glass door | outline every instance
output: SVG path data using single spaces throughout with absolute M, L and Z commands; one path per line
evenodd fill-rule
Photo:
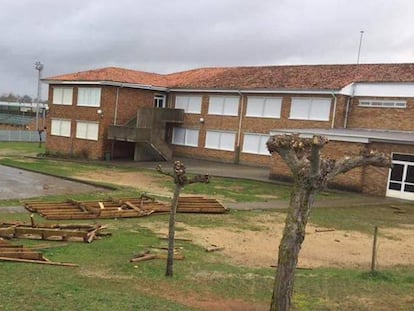
M 387 191 L 386 195 L 390 197 L 394 197 L 403 199 L 414 200 L 414 156 L 406 155 L 394 154 L 392 163 L 393 165 L 390 171 L 388 184 Z

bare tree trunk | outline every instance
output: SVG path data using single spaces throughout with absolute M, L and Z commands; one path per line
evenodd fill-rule
M 291 301 L 293 290 L 295 272 L 298 260 L 298 255 L 305 237 L 305 231 L 311 207 L 314 199 L 315 191 L 311 190 L 302 189 L 297 184 L 291 197 L 289 209 L 282 238 L 279 247 L 278 262 L 270 311 L 286 311 L 290 309 Z
M 181 191 L 182 187 L 180 184 L 176 184 L 170 212 L 169 223 L 168 247 L 168 251 L 166 271 L 166 276 L 172 277 L 173 275 L 173 270 L 174 250 L 175 227 L 176 212 L 177 210 L 179 196 Z

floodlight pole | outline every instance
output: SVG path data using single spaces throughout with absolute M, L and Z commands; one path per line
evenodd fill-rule
M 361 49 L 363 38 L 364 31 L 362 29 L 360 32 L 360 38 L 358 52 L 357 61 L 357 65 L 359 64 L 360 58 Z
M 41 95 L 41 73 L 44 67 L 44 66 L 40 61 L 36 61 L 35 64 L 35 69 L 38 70 L 38 86 L 36 104 L 36 129 L 38 132 L 39 128 L 39 107 Z

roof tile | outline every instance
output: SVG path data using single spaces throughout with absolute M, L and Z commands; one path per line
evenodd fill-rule
M 414 63 L 402 63 L 400 64 L 319 65 L 271 66 L 227 67 L 201 68 L 164 75 L 114 67 L 110 67 L 57 76 L 43 79 L 47 81 L 106 81 L 136 84 L 142 84 L 162 87 L 177 88 L 218 89 L 339 89 L 353 82 L 414 82 Z

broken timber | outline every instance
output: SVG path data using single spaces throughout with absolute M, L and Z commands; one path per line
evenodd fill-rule
M 167 254 L 165 253 L 150 253 L 150 251 L 145 251 L 143 252 L 138 254 L 132 258 L 131 257 L 130 262 L 138 262 L 150 260 L 155 259 L 167 259 Z M 184 260 L 185 256 L 182 254 L 178 252 L 174 251 L 174 259 L 177 260 Z
M 98 225 L 85 225 L 51 224 L 38 224 L 34 226 L 33 223 L 29 224 L 19 223 L 2 223 L 0 226 L 0 237 L 9 238 L 22 238 L 31 239 L 52 240 L 75 241 L 82 241 L 90 243 L 99 235 L 101 230 L 106 228 L 104 226 Z
M 50 261 L 46 258 L 39 252 L 33 250 L 29 248 L 23 247 L 23 245 L 15 245 L 8 242 L 0 238 L 0 261 L 7 261 L 18 262 L 33 263 L 42 264 L 75 267 L 79 265 L 69 263 L 65 263 L 55 262 Z
M 104 201 L 82 201 L 68 200 L 64 202 L 51 202 L 29 201 L 25 202 L 25 208 L 32 212 L 37 212 L 46 219 L 55 220 L 78 219 L 115 218 L 126 218 L 147 216 L 153 213 L 165 213 L 170 211 L 170 206 L 164 203 L 158 202 L 146 196 L 142 196 L 138 198 L 130 198 L 112 199 Z M 177 212 L 182 213 L 224 213 L 228 210 L 215 199 L 208 199 L 200 197 L 180 197 Z

